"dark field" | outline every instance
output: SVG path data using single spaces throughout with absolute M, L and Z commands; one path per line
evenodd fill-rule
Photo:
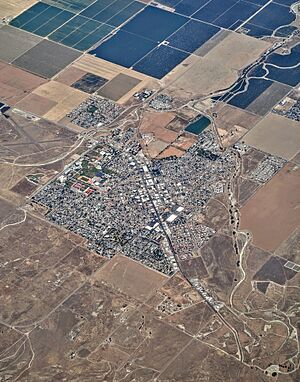
M 21 68 L 45 78 L 50 78 L 59 72 L 81 55 L 79 52 L 74 50 L 70 48 L 64 47 L 51 41 L 43 40 L 38 44 L 16 59 L 13 63 L 17 66 Z
M 108 98 L 114 101 L 117 101 L 123 96 L 140 83 L 140 80 L 137 79 L 121 73 L 118 75 L 101 88 L 98 92 L 98 94 L 106 98 Z
M 83 91 L 89 94 L 95 93 L 101 87 L 109 80 L 106 79 L 90 73 L 87 73 L 82 77 L 74 83 L 71 86 L 75 88 Z
M 103 59 L 126 67 L 132 67 L 135 63 L 141 59 L 157 45 L 155 43 L 140 36 L 126 32 L 127 31 L 119 30 L 113 37 L 108 40 L 104 42 L 89 53 Z
M 272 281 L 278 284 L 283 285 L 289 280 L 293 278 L 293 277 L 298 273 L 284 266 L 284 264 L 288 261 L 284 259 L 277 256 L 272 256 L 254 276 L 254 280 L 263 281 Z
M 247 90 L 244 92 L 238 94 L 231 99 L 230 98 L 229 104 L 240 108 L 245 109 L 256 99 L 267 89 L 274 83 L 271 81 L 266 80 L 262 79 L 251 79 Z
M 290 87 L 284 84 L 281 84 L 277 82 L 273 82 L 270 87 L 269 87 L 253 101 L 247 106 L 246 110 L 258 115 L 263 116 L 269 112 L 284 96 L 288 94 L 291 89 Z
M 182 51 L 174 49 L 164 45 L 161 45 L 155 49 L 140 61 L 133 66 L 134 69 L 143 73 L 150 76 L 160 79 L 166 75 L 180 63 L 188 57 L 188 54 Z
M 191 20 L 169 37 L 168 40 L 171 46 L 185 51 L 191 53 L 192 53 L 217 33 L 221 30 L 220 29 L 211 25 L 208 25 L 204 23 L 195 21 L 196 20 Z
M 35 36 L 26 32 L 6 25 L 0 28 L 0 59 L 8 63 L 10 63 L 18 57 L 39 43 L 42 39 L 37 36 Z
M 283 25 L 287 25 L 293 22 L 296 16 L 290 11 L 289 7 L 279 4 L 271 2 L 273 3 L 268 4 L 265 8 L 251 19 L 248 22 L 244 27 L 249 30 L 248 34 L 254 37 L 259 37 L 271 35 L 274 30 Z
M 0 62 L 0 99 L 10 105 L 15 105 L 19 101 L 25 97 L 35 89 L 46 82 L 46 80 L 40 77 L 8 64 Z

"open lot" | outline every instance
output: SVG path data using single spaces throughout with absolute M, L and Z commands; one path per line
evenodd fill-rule
M 247 131 L 254 127 L 260 118 L 253 114 L 244 110 L 236 108 L 230 105 L 219 102 L 214 109 L 214 112 L 217 113 L 217 117 L 215 119 L 215 123 L 218 130 L 224 146 L 227 147 L 239 140 L 243 136 L 247 133 Z
M 300 130 L 297 122 L 279 115 L 273 114 L 271 113 L 263 119 L 249 132 L 242 139 L 245 143 L 261 150 L 288 160 L 292 159 L 300 150 Z
M 169 144 L 163 141 L 159 140 L 155 140 L 148 143 L 145 146 L 144 152 L 152 158 L 152 159 L 158 156 L 163 150 L 169 146 Z
M 145 134 L 152 134 L 157 139 L 162 140 L 166 142 L 170 142 L 174 141 L 179 134 L 167 128 L 168 124 L 172 122 L 175 118 L 175 114 L 170 112 L 159 113 L 153 112 L 146 112 L 143 117 L 141 124 L 139 128 L 140 133 Z
M 267 282 L 272 281 L 280 285 L 284 285 L 289 280 L 293 278 L 297 273 L 297 272 L 284 266 L 287 262 L 287 260 L 283 258 L 276 256 L 271 256 L 268 260 L 258 271 L 254 276 L 254 280 L 266 281 Z
M 300 201 L 299 195 L 300 179 L 300 170 L 294 164 L 288 164 L 278 173 L 262 188 L 251 198 L 241 210 L 241 229 L 249 230 L 253 236 L 253 243 L 259 247 L 273 252 L 283 241 L 287 239 L 300 223 L 300 217 L 297 207 Z
M 185 152 L 184 151 L 177 148 L 173 146 L 169 146 L 169 147 L 165 149 L 162 153 L 159 154 L 157 158 L 160 159 L 162 159 L 175 156 L 175 157 L 179 157 L 178 158 L 184 155 Z
M 300 228 L 297 228 L 275 251 L 275 255 L 286 258 L 286 259 L 295 263 L 300 264 Z
M 11 243 L 2 258 L 6 264 L 0 275 L 1 291 L 1 320 L 9 323 L 30 324 L 51 311 L 57 303 L 69 295 L 72 290 L 81 285 L 88 276 L 86 272 L 88 266 L 94 270 L 103 265 L 105 260 L 99 256 L 89 257 L 82 256 L 80 260 L 72 255 L 72 250 L 77 246 L 72 239 L 73 233 L 62 235 L 61 230 L 41 220 L 26 215 L 23 223 L 21 219 L 19 224 L 1 230 L 1 246 L 7 245 L 14 236 L 13 244 Z M 28 244 L 27 251 L 22 251 L 22 245 L 25 237 Z M 24 294 L 25 288 L 27 292 Z
M 211 350 L 211 347 L 193 340 L 181 353 L 173 362 L 168 365 L 159 380 L 162 382 L 166 382 L 170 381 L 179 382 L 183 381 L 185 377 L 185 369 L 189 369 L 190 381 L 195 382 L 205 378 L 208 373 L 212 370 L 214 370 L 214 381 L 220 381 L 224 380 L 224 375 L 226 374 L 227 381 L 236 381 L 236 374 L 245 381 L 254 382 L 258 376 L 255 371 L 250 371 L 240 363 L 237 363 L 233 357 L 228 359 L 223 356 L 222 352 L 215 352 Z
M 87 71 L 82 70 L 78 68 L 77 68 L 71 64 L 70 66 L 63 70 L 56 76 L 54 78 L 55 81 L 65 84 L 70 86 L 87 74 Z
M 234 250 L 231 238 L 220 233 L 214 236 L 203 246 L 199 249 L 200 256 L 189 259 L 182 262 L 183 274 L 188 278 L 194 277 L 198 279 L 211 290 L 213 290 L 218 299 L 221 301 L 227 302 L 234 282 L 236 267 L 235 257 L 233 256 Z M 214 224 L 218 224 L 217 220 Z
M 83 91 L 89 94 L 93 94 L 94 93 L 105 84 L 108 80 L 102 77 L 97 76 L 91 73 L 87 73 L 82 76 L 82 77 L 72 84 L 72 87 L 79 90 Z
M 213 364 L 215 374 L 221 382 L 224 372 L 228 376 L 227 368 L 229 362 L 231 372 L 229 381 L 233 381 L 237 372 L 248 381 L 256 381 L 258 376 L 257 372 L 236 361 L 234 357 L 227 357 L 224 351 L 217 351 L 218 347 L 235 350 L 229 330 L 218 326 L 221 322 L 211 317 L 211 312 L 201 303 L 188 308 L 190 317 L 182 311 L 187 328 L 197 334 L 199 338 L 194 338 L 188 333 L 176 327 L 176 323 L 181 321 L 177 313 L 177 322 L 173 316 L 165 320 L 159 319 L 156 311 L 146 306 L 136 308 L 135 301 L 102 284 L 92 285 L 87 283 L 42 321 L 39 326 L 30 333 L 30 343 L 35 355 L 31 365 L 30 377 L 40 379 L 50 375 L 53 381 L 61 377 L 71 380 L 78 378 L 93 382 L 95 377 L 108 381 L 150 381 L 155 378 L 160 382 L 184 380 L 187 372 L 184 365 L 188 365 L 188 372 L 191 381 L 198 381 L 199 376 L 208 374 Z M 5 373 L 14 377 L 24 370 L 31 358 L 30 348 L 26 340 L 22 355 L 15 345 L 9 350 L 10 361 L 5 366 Z M 5 333 L 5 339 L 9 345 L 18 337 L 16 332 Z M 197 329 L 194 322 L 198 312 L 202 319 Z M 217 335 L 222 340 L 222 344 L 217 343 Z M 18 364 L 20 370 L 13 368 L 13 364 Z M 205 335 L 204 340 L 200 339 L 201 334 Z M 28 375 L 25 370 L 24 379 Z M 197 362 L 201 358 L 201 365 Z M 46 350 L 44 345 L 45 341 L 47 345 Z
M 188 134 L 182 134 L 173 142 L 173 146 L 178 148 L 181 150 L 187 150 L 195 144 L 196 140 L 196 138 L 195 137 Z
M 258 122 L 260 118 L 252 113 L 233 107 L 230 105 L 218 102 L 213 111 L 218 114 L 215 120 L 217 127 L 222 129 L 229 130 L 236 125 L 248 130 L 252 129 L 257 122 Z
M 112 79 L 124 70 L 124 68 L 120 66 L 106 61 L 98 58 L 91 55 L 82 55 L 77 61 L 72 64 L 70 68 L 74 67 L 81 70 L 85 72 L 89 72 L 109 80 Z M 67 67 L 66 71 L 67 73 L 69 69 Z

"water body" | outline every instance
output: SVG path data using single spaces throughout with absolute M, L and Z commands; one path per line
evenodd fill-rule
M 201 116 L 201 117 L 188 125 L 185 129 L 185 131 L 198 135 L 203 132 L 203 130 L 209 126 L 211 122 L 210 121 L 207 117 L 203 116 Z

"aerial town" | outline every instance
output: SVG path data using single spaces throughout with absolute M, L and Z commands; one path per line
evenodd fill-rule
M 0 0 L 0 382 L 296 382 L 300 381 L 300 192 L 300 0 Z

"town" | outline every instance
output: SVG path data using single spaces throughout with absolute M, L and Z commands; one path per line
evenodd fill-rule
M 109 135 L 91 143 L 90 148 L 77 160 L 65 169 L 63 173 L 32 197 L 32 201 L 48 208 L 47 219 L 68 229 L 86 238 L 89 248 L 107 257 L 112 257 L 117 253 L 121 253 L 170 276 L 177 268 L 176 260 L 167 249 L 166 236 L 171 237 L 172 245 L 180 261 L 193 257 L 215 232 L 204 224 L 191 224 L 194 215 L 204 210 L 209 200 L 214 196 L 224 192 L 226 182 L 235 165 L 237 153 L 243 150 L 238 146 L 224 152 L 220 149 L 213 133 L 209 128 L 199 136 L 198 140 L 182 158 L 171 157 L 166 159 L 150 161 L 141 150 L 133 129 L 125 131 L 116 128 Z M 267 158 L 250 176 L 265 181 L 275 173 L 282 165 L 281 160 Z

